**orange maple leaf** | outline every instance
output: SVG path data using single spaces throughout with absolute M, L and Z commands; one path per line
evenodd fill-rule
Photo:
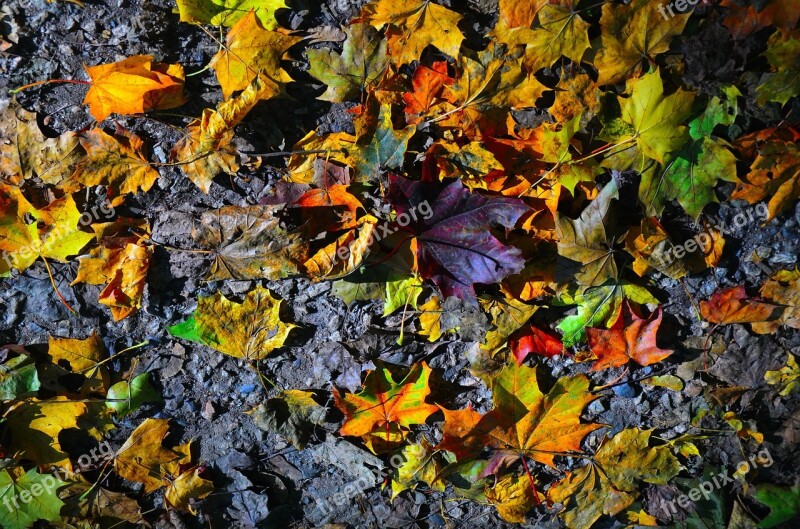
M 586 329 L 589 346 L 598 359 L 592 367 L 593 371 L 622 366 L 632 360 L 641 366 L 645 366 L 658 362 L 671 355 L 673 351 L 659 348 L 656 343 L 657 332 L 662 322 L 663 312 L 661 306 L 647 318 L 640 318 L 631 308 L 627 302 L 623 307 L 622 316 L 609 330 L 593 328 Z

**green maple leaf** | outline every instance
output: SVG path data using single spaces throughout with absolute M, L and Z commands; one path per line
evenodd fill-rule
M 714 97 L 703 114 L 689 123 L 690 141 L 674 155 L 663 171 L 650 171 L 643 174 L 642 183 L 640 187 L 640 199 L 647 209 L 648 215 L 660 215 L 667 201 L 676 199 L 688 214 L 697 219 L 706 205 L 717 201 L 714 189 L 720 180 L 736 182 L 736 159 L 725 141 L 711 136 L 717 125 L 729 126 L 734 122 L 738 113 L 736 98 L 742 94 L 733 86 L 723 90 L 727 97 L 724 101 L 718 97 Z
M 378 31 L 369 24 L 353 24 L 345 29 L 346 38 L 341 55 L 329 49 L 309 49 L 306 53 L 310 63 L 309 73 L 327 85 L 327 89 L 318 99 L 333 102 L 343 102 L 358 96 L 365 87 L 379 78 L 388 64 L 386 53 L 386 42 Z
M 25 529 L 32 526 L 37 520 L 55 521 L 60 519 L 60 510 L 64 504 L 58 497 L 56 491 L 67 483 L 51 475 L 39 474 L 37 469 L 32 469 L 23 475 L 15 478 L 11 474 L 8 469 L 0 470 L 0 503 L 4 503 L 4 508 L 0 508 L 0 525 L 5 529 Z M 29 501 L 24 501 L 26 497 L 30 497 Z
M 629 299 L 641 304 L 648 303 L 656 304 L 659 302 L 643 287 L 623 281 L 618 283 L 608 283 L 600 286 L 588 288 L 583 291 L 576 287 L 570 286 L 563 290 L 557 297 L 554 304 L 559 305 L 577 305 L 578 309 L 577 314 L 566 317 L 557 327 L 563 332 L 563 344 L 568 347 L 584 341 L 586 337 L 585 328 L 603 326 L 609 328 L 614 324 L 620 315 L 623 299 Z

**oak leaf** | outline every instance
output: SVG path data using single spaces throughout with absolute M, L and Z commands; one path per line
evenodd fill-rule
M 393 0 L 379 0 L 365 6 L 360 19 L 370 23 L 379 30 L 388 25 L 387 32 L 388 52 L 393 64 L 399 66 L 420 59 L 425 48 L 432 45 L 451 57 L 457 57 L 464 37 L 457 26 L 463 17 L 450 9 L 426 0 L 416 0 L 400 3 Z
M 122 114 L 139 114 L 155 110 L 171 109 L 183 105 L 186 101 L 184 93 L 184 71 L 182 66 L 177 64 L 153 63 L 153 57 L 148 55 L 136 55 L 114 63 L 84 67 L 91 80 L 91 86 L 84 99 L 84 103 L 89 105 L 91 113 L 97 121 L 102 121 L 113 113 Z
M 264 29 L 255 12 L 251 11 L 230 28 L 226 37 L 226 44 L 212 59 L 210 64 L 216 72 L 224 96 L 227 100 L 236 91 L 245 90 L 260 76 L 265 87 L 259 91 L 259 99 L 268 99 L 280 93 L 282 85 L 292 80 L 288 73 L 282 68 L 280 63 L 288 48 L 301 41 L 300 37 L 291 36 L 284 33 Z
M 184 322 L 168 328 L 169 333 L 177 337 L 202 344 L 234 357 L 254 361 L 263 359 L 275 349 L 281 347 L 295 325 L 283 322 L 280 318 L 280 301 L 272 296 L 269 290 L 259 286 L 246 295 L 241 303 L 229 300 L 219 292 L 209 297 L 199 297 L 197 307 L 192 316 Z
M 397 381 L 387 366 L 376 361 L 376 369 L 368 372 L 363 384 L 363 389 L 358 393 L 342 393 L 334 391 L 335 404 L 347 418 L 339 431 L 341 435 L 363 437 L 374 453 L 379 442 L 390 446 L 406 438 L 409 426 L 425 423 L 430 415 L 438 411 L 438 407 L 425 401 L 430 394 L 429 381 L 431 370 L 425 362 L 414 364 L 403 378 Z
M 369 25 L 356 23 L 345 28 L 346 37 L 341 55 L 329 49 L 310 49 L 305 51 L 310 63 L 309 73 L 327 85 L 327 89 L 318 99 L 333 102 L 343 102 L 360 95 L 362 91 L 381 77 L 387 65 L 386 50 L 386 42 L 375 28 Z
M 593 371 L 626 365 L 631 360 L 642 366 L 646 366 L 658 362 L 671 355 L 673 351 L 659 348 L 656 343 L 656 336 L 662 321 L 662 311 L 661 306 L 647 318 L 641 318 L 634 312 L 629 303 L 624 303 L 622 315 L 609 330 L 590 328 L 586 329 L 589 347 L 598 359 L 592 367 Z

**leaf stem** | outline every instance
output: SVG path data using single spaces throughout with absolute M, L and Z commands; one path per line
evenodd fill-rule
M 89 81 L 87 81 L 64 79 L 51 79 L 36 82 L 21 86 L 17 88 L 9 90 L 9 94 L 15 95 L 24 90 L 38 86 L 47 84 L 64 83 L 74 84 L 89 85 L 93 84 Z

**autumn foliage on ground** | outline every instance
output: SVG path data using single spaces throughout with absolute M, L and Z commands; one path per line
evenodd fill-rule
M 459 10 L 429 1 L 374 0 L 344 27 L 309 34 L 280 27 L 274 13 L 293 7 L 276 0 L 177 0 L 175 17 L 210 34 L 224 34 L 210 63 L 223 100 L 184 125 L 166 163 L 153 162 L 141 134 L 114 123 L 113 115 L 137 115 L 176 109 L 193 96 L 184 89 L 185 67 L 138 54 L 110 64 L 87 65 L 85 102 L 97 125 L 47 138 L 36 116 L 13 101 L 3 110 L 0 125 L 0 274 L 14 277 L 35 266 L 77 261 L 73 284 L 100 285 L 99 302 L 117 322 L 141 310 L 151 259 L 161 243 L 151 239 L 149 221 L 113 213 L 132 194 L 145 193 L 157 183 L 162 167 L 177 167 L 202 193 L 268 163 L 285 167 L 285 177 L 261 203 L 202 211 L 191 236 L 208 262 L 206 282 L 303 278 L 326 283 L 348 305 L 379 299 L 386 315 L 401 314 L 399 344 L 458 340 L 462 324 L 448 315 L 456 305 L 475 307 L 491 325 L 469 357 L 470 372 L 492 391 L 489 407 L 457 406 L 439 390 L 441 375 L 422 359 L 403 367 L 375 360 L 358 393 L 336 388 L 283 388 L 250 412 L 259 427 L 281 434 L 300 450 L 315 439 L 314 430 L 330 412 L 341 416 L 339 436 L 387 460 L 399 453 L 403 462 L 387 476 L 387 502 L 410 490 L 446 491 L 449 496 L 493 505 L 504 521 L 523 524 L 532 513 L 551 513 L 571 529 L 588 529 L 609 515 L 630 526 L 699 525 L 706 515 L 697 505 L 673 519 L 648 510 L 641 493 L 644 486 L 678 484 L 689 460 L 702 456 L 707 424 L 720 424 L 747 456 L 757 452 L 764 435 L 720 405 L 694 418 L 680 437 L 663 438 L 658 430 L 618 429 L 583 419 L 587 407 L 622 382 L 675 392 L 689 381 L 675 376 L 674 341 L 662 331 L 664 294 L 654 283 L 660 276 L 678 280 L 715 268 L 725 252 L 726 236 L 706 215 L 720 202 L 736 200 L 765 208 L 757 226 L 792 212 L 800 196 L 796 115 L 766 129 L 739 119 L 742 104 L 787 108 L 800 89 L 800 2 L 771 0 L 752 8 L 730 0 L 663 17 L 657 1 L 500 0 L 496 20 L 484 35 L 465 27 Z M 6 345 L 0 375 L 4 415 L 0 499 L 13 498 L 61 468 L 57 487 L 11 511 L 0 508 L 0 526 L 25 529 L 41 518 L 69 527 L 116 527 L 146 520 L 135 497 L 112 485 L 121 479 L 141 484 L 141 494 L 163 493 L 163 508 L 192 513 L 214 489 L 213 479 L 192 453 L 192 443 L 171 442 L 169 420 L 149 417 L 99 466 L 83 470 L 61 446 L 64 431 L 78 430 L 99 444 L 124 416 L 161 398 L 145 374 L 113 373 L 109 357 L 98 334 L 87 338 L 52 338 L 48 344 Z M 282 309 L 283 301 L 263 282 L 240 297 L 198 296 L 194 312 L 166 329 L 170 336 L 244 360 L 256 371 L 267 355 L 278 354 L 297 327 Z M 289 83 L 319 84 L 318 99 L 347 106 L 353 130 L 336 132 L 310 130 L 282 153 L 242 153 L 235 144 L 236 126 L 256 114 L 261 101 L 283 98 L 285 108 L 303 104 L 286 96 Z M 709 342 L 721 326 L 744 323 L 756 335 L 800 328 L 798 270 L 779 270 L 757 291 L 735 285 L 693 302 Z M 680 38 L 706 20 L 719 20 L 736 40 L 761 32 L 769 35 L 754 90 L 735 84 L 698 88 L 681 83 Z M 747 500 L 774 509 L 762 529 L 792 519 L 799 510 L 797 488 L 771 487 Z M 790 354 L 785 367 L 766 376 L 786 399 L 798 389 L 798 361 Z M 550 374 L 544 359 L 562 356 L 586 366 L 581 375 Z M 90 215 L 85 197 L 93 189 L 104 190 L 105 215 Z M 289 58 L 307 65 L 304 75 L 292 75 L 285 64 Z M 714 359 L 708 347 L 696 368 L 698 378 Z M 754 527 L 754 517 L 740 512 L 739 527 Z M 594 374 L 616 369 L 603 385 Z M 650 365 L 659 375 L 640 375 Z

